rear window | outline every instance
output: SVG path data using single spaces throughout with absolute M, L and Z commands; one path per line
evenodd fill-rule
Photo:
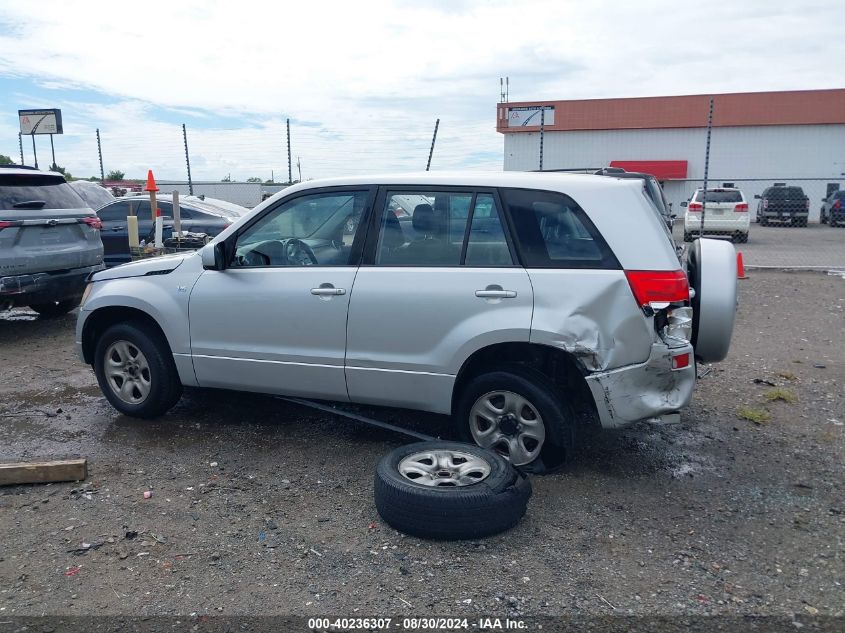
M 775 200 L 798 199 L 805 197 L 805 195 L 802 188 L 798 187 L 774 187 L 767 190 L 763 197 Z
M 706 202 L 715 203 L 737 203 L 742 202 L 742 194 L 737 190 L 723 190 L 717 189 L 715 190 L 707 190 Z M 696 194 L 695 200 L 701 202 L 704 198 L 703 191 L 699 190 Z
M 506 189 L 501 192 L 512 218 L 524 264 L 527 268 L 571 268 L 618 269 L 619 265 L 606 243 L 582 209 L 570 198 L 564 194 L 542 191 Z
M 86 208 L 86 204 L 62 177 L 37 174 L 0 174 L 0 209 L 6 210 L 15 209 L 15 204 L 42 201 L 45 205 L 28 207 L 36 210 L 41 208 L 50 209 L 63 209 Z

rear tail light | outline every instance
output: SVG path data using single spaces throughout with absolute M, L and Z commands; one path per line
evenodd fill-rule
M 673 271 L 626 271 L 626 276 L 636 301 L 640 307 L 650 306 L 654 303 L 661 304 L 667 304 L 677 302 L 685 302 L 689 300 L 689 284 L 686 274 L 681 270 Z
M 0 230 L 13 226 L 13 222 L 7 221 L 0 221 Z
M 837 199 L 832 206 L 832 208 L 837 210 L 837 211 L 841 209 L 841 200 Z M 0 223 L 1 226 L 3 224 L 1 223 Z
M 748 212 L 748 204 L 746 203 L 740 203 L 735 205 L 735 207 L 734 211 L 737 212 Z
M 805 208 L 808 209 L 809 209 L 809 199 L 805 200 Z
M 92 228 L 96 230 L 102 230 L 102 223 L 100 217 L 86 217 L 82 219 L 82 222 L 86 224 Z
M 767 209 L 768 207 L 768 201 L 767 199 L 763 199 L 762 201 L 762 205 L 763 209 Z
M 696 202 L 690 202 L 688 208 L 691 211 L 698 211 L 702 210 L 703 206 L 702 203 Z
M 690 362 L 690 353 L 686 353 L 680 354 L 672 357 L 672 369 L 677 370 L 685 368 L 689 366 Z

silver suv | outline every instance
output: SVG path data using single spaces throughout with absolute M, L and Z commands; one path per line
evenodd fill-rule
M 736 261 L 732 245 L 713 240 L 696 240 L 683 263 L 638 182 L 581 175 L 525 173 L 429 173 L 316 181 L 293 186 L 265 201 L 199 252 L 124 265 L 94 275 L 78 318 L 76 343 L 85 362 L 93 366 L 102 391 L 116 409 L 134 417 L 160 416 L 178 401 L 183 386 L 220 388 L 415 409 L 451 415 L 464 437 L 501 453 L 517 465 L 555 466 L 572 454 L 580 421 L 586 419 L 608 428 L 675 413 L 689 402 L 695 381 L 695 357 L 711 362 L 725 357 L 730 342 L 736 303 Z
M 69 185 L 61 174 L 16 166 L 0 166 L 0 310 L 18 306 L 29 306 L 43 316 L 60 316 L 79 305 L 89 274 L 103 269 L 103 247 L 100 235 L 101 224 L 98 217 Z

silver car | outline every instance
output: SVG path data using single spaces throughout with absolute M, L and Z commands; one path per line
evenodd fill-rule
M 689 403 L 695 381 L 695 358 L 716 362 L 727 355 L 736 307 L 736 261 L 732 245 L 714 240 L 696 240 L 682 262 L 639 182 L 582 175 L 526 173 L 427 173 L 310 181 L 283 190 L 234 223 L 200 252 L 133 263 L 96 274 L 90 284 L 78 319 L 76 343 L 85 362 L 92 365 L 104 395 L 121 413 L 144 418 L 162 415 L 178 401 L 183 387 L 211 387 L 415 409 L 452 415 L 462 436 L 503 454 L 515 464 L 548 469 L 572 455 L 579 426 L 585 419 L 607 428 L 674 414 Z M 415 199 L 410 222 L 401 222 L 394 210 Z

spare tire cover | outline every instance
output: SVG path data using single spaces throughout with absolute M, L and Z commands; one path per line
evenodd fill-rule
M 706 362 L 714 362 L 722 360 L 727 356 L 734 327 L 737 304 L 737 259 L 733 244 L 719 240 L 709 239 L 698 239 L 693 242 L 689 251 L 687 267 L 690 284 L 696 290 L 692 300 L 693 314 L 692 342 L 696 358 Z

